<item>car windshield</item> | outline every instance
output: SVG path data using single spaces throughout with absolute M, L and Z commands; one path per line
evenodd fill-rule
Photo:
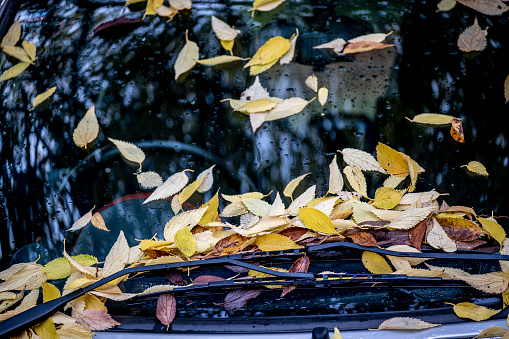
M 434 309 L 451 309 L 445 303 L 469 302 L 501 309 L 504 289 L 472 288 L 458 271 L 443 272 L 438 267 L 453 267 L 476 276 L 496 272 L 503 287 L 509 283 L 508 268 L 493 260 L 477 261 L 475 255 L 504 251 L 506 216 L 509 206 L 508 136 L 505 121 L 509 96 L 507 5 L 497 0 L 482 5 L 469 1 L 394 1 L 254 1 L 63 0 L 59 1 L 7 1 L 0 3 L 1 70 L 0 95 L 2 225 L 0 229 L 1 270 L 20 263 L 36 262 L 45 267 L 61 257 L 64 250 L 71 255 L 88 255 L 80 265 L 97 268 L 94 278 L 82 271 L 74 279 L 99 279 L 112 260 L 107 258 L 122 239 L 131 248 L 126 265 L 164 264 L 278 250 L 296 250 L 286 257 L 243 260 L 250 264 L 298 273 L 308 273 L 301 260 L 308 257 L 309 274 L 401 274 L 397 287 L 383 276 L 365 286 L 356 276 L 347 288 L 318 289 L 316 280 L 281 297 L 281 290 L 258 285 L 261 296 L 244 297 L 241 307 L 226 306 L 221 286 L 199 298 L 196 289 L 179 295 L 174 331 L 196 325 L 191 319 L 239 318 L 276 317 L 280 314 L 297 317 L 377 314 L 371 324 L 359 322 L 349 328 L 376 328 L 387 311 L 411 316 L 413 310 L 428 310 L 421 315 L 432 319 Z M 123 291 L 138 293 L 157 285 L 187 286 L 202 275 L 208 284 L 226 279 L 273 277 L 247 268 L 226 268 L 177 267 L 120 282 Z M 120 317 L 150 316 L 165 331 L 154 315 L 159 294 L 108 305 L 109 312 Z M 367 250 L 382 247 L 401 252 L 476 253 L 465 259 L 442 257 L 429 262 L 383 257 Z M 360 246 L 332 253 L 313 254 L 305 249 L 337 242 Z M 314 327 L 292 318 L 285 331 Z M 63 292 L 71 282 L 57 275 L 55 284 Z M 1 276 L 0 294 L 8 291 L 9 276 Z M 413 283 L 406 278 L 413 275 L 429 279 Z M 94 297 L 103 303 L 111 295 Z M 214 328 L 211 322 L 202 331 Z

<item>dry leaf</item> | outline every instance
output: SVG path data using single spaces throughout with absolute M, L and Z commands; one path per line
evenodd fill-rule
M 244 67 L 245 68 L 252 66 L 261 65 L 265 65 L 273 63 L 277 61 L 281 57 L 289 50 L 290 46 L 290 41 L 280 36 L 277 36 L 270 39 L 262 46 L 258 50 L 252 58 Z M 268 1 L 266 0 L 260 0 L 263 1 Z
M 405 177 L 409 174 L 409 170 L 407 160 L 397 151 L 388 146 L 379 142 L 376 148 L 378 161 L 381 167 L 385 169 L 389 174 L 399 177 Z
M 174 239 L 175 243 L 180 250 L 185 256 L 190 257 L 196 252 L 197 243 L 191 232 L 188 227 L 185 227 L 176 232 Z
M 429 216 L 433 209 L 434 208 L 417 208 L 409 209 L 405 211 L 399 216 L 390 223 L 387 227 L 393 229 L 406 230 L 410 229 Z
M 362 255 L 362 261 L 367 270 L 375 274 L 391 274 L 393 271 L 383 257 L 375 253 L 367 251 L 364 251 Z
M 454 312 L 458 317 L 470 319 L 476 321 L 481 321 L 486 320 L 496 314 L 500 312 L 500 310 L 494 310 L 481 306 L 476 305 L 472 303 L 466 302 L 456 304 L 453 308 Z
M 240 32 L 240 31 L 236 30 L 230 26 L 226 23 L 219 19 L 214 16 L 211 16 L 211 22 L 212 28 L 216 36 L 219 40 L 228 41 L 234 40 Z
M 55 325 L 54 324 L 50 317 L 48 317 L 43 321 L 39 324 L 34 326 L 33 329 L 36 335 L 40 337 L 40 339 L 51 339 L 58 338 L 56 331 Z M 32 338 L 34 337 L 33 335 Z
M 419 330 L 431 328 L 439 326 L 441 324 L 434 324 L 426 322 L 416 318 L 404 317 L 395 317 L 384 321 L 379 325 L 378 330 Z
M 307 77 L 305 81 L 305 84 L 311 89 L 316 92 L 318 92 L 318 80 L 315 74 L 312 75 Z
M 92 212 L 95 207 L 95 205 L 91 210 L 77 220 L 68 231 L 74 231 L 79 230 L 85 227 L 91 221 L 92 217 Z
M 101 230 L 108 231 L 109 233 L 109 231 L 106 226 L 105 222 L 102 216 L 99 212 L 97 212 L 92 215 L 91 222 L 93 226 Z
M 260 289 L 256 290 L 234 290 L 228 293 L 225 297 L 225 301 L 223 307 L 228 310 L 236 310 L 242 308 L 252 299 L 257 297 L 263 290 Z
M 365 178 L 360 168 L 353 166 L 346 166 L 343 171 L 352 189 L 362 195 L 362 196 L 367 198 L 367 187 Z
M 428 234 L 426 240 L 430 246 L 437 249 L 441 249 L 447 252 L 453 252 L 457 250 L 456 244 L 447 234 L 437 221 L 433 218 L 433 225 L 431 230 Z
M 186 185 L 189 179 L 185 172 L 189 170 L 186 170 L 176 173 L 171 176 L 152 193 L 142 204 L 145 204 L 151 201 L 163 199 L 167 198 L 181 191 Z
M 507 11 L 509 7 L 500 0 L 458 0 L 456 1 L 479 12 L 483 14 L 490 15 L 500 15 Z
M 94 333 L 92 331 L 85 327 L 76 323 L 67 323 L 57 329 L 56 333 L 59 339 L 90 339 Z
M 316 232 L 327 234 L 336 234 L 336 231 L 329 217 L 322 212 L 316 209 L 312 208 L 300 208 L 298 213 L 299 217 L 307 228 Z
M 500 326 L 492 326 L 483 330 L 475 337 L 473 338 L 486 338 L 499 337 L 503 337 L 505 333 L 507 333 L 509 330 Z
M 464 281 L 473 287 L 487 293 L 499 294 L 503 292 L 507 289 L 509 283 L 508 279 L 492 273 L 485 274 L 481 274 L 466 276 L 457 276 L 456 278 Z
M 23 72 L 30 64 L 31 63 L 25 62 L 21 62 L 17 64 L 8 69 L 4 72 L 2 74 L 0 77 L 0 82 L 7 80 L 8 80 L 17 76 Z
M 289 116 L 294 115 L 301 112 L 308 104 L 314 100 L 307 101 L 303 99 L 298 97 L 286 99 L 283 102 L 279 103 L 273 108 L 269 111 L 267 117 L 266 115 L 265 121 L 271 121 L 288 117 Z
M 86 149 L 88 144 L 94 141 L 98 135 L 99 131 L 99 125 L 95 113 L 95 107 L 96 106 L 92 105 L 87 112 L 76 128 L 73 133 L 73 140 L 77 146 Z
M 202 182 L 205 180 L 205 176 L 201 176 L 203 177 L 199 178 L 195 181 L 187 186 L 180 192 L 179 197 L 179 201 L 181 205 L 185 202 L 196 192 L 197 188 L 201 186 Z
M 459 49 L 464 52 L 483 51 L 487 44 L 487 30 L 482 30 L 478 24 L 477 18 L 475 18 L 474 24 L 463 31 L 460 35 L 458 39 L 457 44 Z
M 443 228 L 447 234 L 450 238 L 456 241 L 472 241 L 478 239 L 483 233 L 482 229 L 476 224 L 463 218 L 439 217 L 441 215 L 437 215 L 436 219 Z
M 506 238 L 506 234 L 504 228 L 499 224 L 496 221 L 484 218 L 478 218 L 477 220 L 481 223 L 482 227 L 486 233 L 487 233 L 493 238 L 502 246 L 502 244 L 505 238 Z
M 440 195 L 439 193 L 433 190 L 431 191 L 415 193 L 408 193 L 403 196 L 400 201 L 400 204 L 405 205 L 410 205 L 418 203 L 420 204 L 424 204 L 432 201 L 437 199 Z
M 139 173 L 136 173 L 136 175 L 138 182 L 142 188 L 147 189 L 156 188 L 162 185 L 163 181 L 161 177 L 158 173 L 150 171 L 146 172 Z
M 382 49 L 395 46 L 393 45 L 395 44 L 385 44 L 377 42 L 371 41 L 360 41 L 352 43 L 349 42 L 343 50 L 343 53 L 346 54 L 358 53 Z
M 36 306 L 39 295 L 39 289 L 35 289 L 31 291 L 25 296 L 24 296 L 21 302 L 15 309 L 15 311 L 23 312 L 31 308 Z
M 268 212 L 270 208 L 270 204 L 264 201 L 259 199 L 247 198 L 242 198 L 242 202 L 251 213 L 257 216 L 263 217 L 268 215 Z
M 326 104 L 328 97 L 328 89 L 324 87 L 321 87 L 318 92 L 318 100 L 322 106 Z
M 31 59 L 27 53 L 23 48 L 15 46 L 6 46 L 4 47 L 3 48 L 3 52 L 11 56 L 16 58 L 22 62 L 33 63 Z
M 202 218 L 209 206 L 201 207 L 201 208 L 183 212 L 175 216 L 169 220 L 166 224 L 164 228 L 164 237 L 166 241 L 174 241 L 174 238 L 177 232 L 185 227 L 192 228 L 198 224 Z
M 89 310 L 82 310 L 84 311 L 73 310 L 76 314 L 78 323 L 92 330 L 102 331 L 116 326 L 120 324 L 111 317 L 106 311 L 100 310 L 91 309 Z
M 359 233 L 354 233 L 350 235 L 346 234 L 345 235 L 350 238 L 351 238 L 354 243 L 358 244 L 363 246 L 372 247 L 377 245 L 377 242 L 375 238 L 372 234 L 365 232 L 357 232 Z
M 283 192 L 284 196 L 291 198 L 292 198 L 293 194 L 293 193 L 296 188 L 305 177 L 311 173 L 307 173 L 291 180 L 286 186 Z
M 392 34 L 392 31 L 386 34 L 384 33 L 375 33 L 359 36 L 355 38 L 348 40 L 348 43 L 369 42 L 373 42 L 380 43 L 386 39 L 386 37 Z
M 455 117 L 451 116 L 442 114 L 430 113 L 423 113 L 417 115 L 411 120 L 407 118 L 409 121 L 421 124 L 428 125 L 447 125 L 451 123 L 452 119 Z
M 335 155 L 330 165 L 329 166 L 329 187 L 328 192 L 334 194 L 338 194 L 342 191 L 344 184 L 343 176 L 342 175 L 337 164 L 337 159 L 336 155 Z
M 206 177 L 205 178 L 196 190 L 200 193 L 203 193 L 207 191 L 212 187 L 213 181 L 213 170 L 215 166 L 216 165 L 213 165 L 199 174 L 197 178 L 197 179 L 201 179 L 202 177 Z
M 488 176 L 488 173 L 484 165 L 481 163 L 477 161 L 470 161 L 467 165 L 463 165 L 460 167 L 465 167 L 471 172 L 484 176 Z
M 456 0 L 441 0 L 437 5 L 438 10 L 441 11 L 448 11 L 454 8 L 457 2 Z
M 327 43 L 312 47 L 315 49 L 332 49 L 335 53 L 340 54 L 343 50 L 344 46 L 346 45 L 346 41 L 342 38 L 338 38 Z
M 455 140 L 460 143 L 464 143 L 465 141 L 464 137 L 464 133 L 462 125 L 462 119 L 453 118 L 451 121 L 451 127 L 450 131 L 451 137 Z
M 133 144 L 128 142 L 114 139 L 108 137 L 108 140 L 115 144 L 119 151 L 126 160 L 139 164 L 141 170 L 142 163 L 145 159 L 145 154 L 140 148 Z
M 391 209 L 397 205 L 398 205 L 402 197 L 402 192 L 389 187 L 379 187 L 375 193 L 375 197 L 373 202 L 373 206 L 383 209 Z
M 31 43 L 32 42 L 23 41 L 22 44 L 22 46 L 25 51 L 29 57 L 31 61 L 35 61 L 36 59 L 36 49 L 35 44 Z
M 105 260 L 103 268 L 101 277 L 106 277 L 119 271 L 123 269 L 125 265 L 129 260 L 129 251 L 130 251 L 128 243 L 126 239 L 123 231 L 120 231 L 119 235 L 116 241 L 109 252 Z
M 509 102 L 509 75 L 508 75 L 505 80 L 504 83 L 504 94 L 506 102 L 506 103 Z
M 340 333 L 340 332 L 336 326 L 334 329 L 334 337 L 333 335 L 332 339 L 343 339 L 343 338 Z
M 177 80 L 180 75 L 187 72 L 193 68 L 196 64 L 196 62 L 199 58 L 199 47 L 195 42 L 188 40 L 188 34 L 186 29 L 186 43 L 182 49 L 179 53 L 176 61 L 174 66 L 175 74 L 175 80 Z
M 57 88 L 56 86 L 55 86 L 46 91 L 45 92 L 38 95 L 34 98 L 32 106 L 33 106 L 30 110 L 30 111 L 34 109 L 37 106 L 46 100 L 54 94 Z
M 295 54 L 295 50 L 297 39 L 299 35 L 299 33 L 298 29 L 296 29 L 296 33 L 290 38 L 290 46 L 287 52 L 281 57 L 279 61 L 281 65 L 288 64 L 294 59 Z
M 177 303 L 175 298 L 173 294 L 169 293 L 165 294 L 162 294 L 158 297 L 156 311 L 156 316 L 161 323 L 169 328 L 169 326 L 173 321 L 176 315 L 176 307 Z
M 308 271 L 309 266 L 310 262 L 309 258 L 304 254 L 304 256 L 297 259 L 292 265 L 289 270 L 289 272 L 294 273 L 307 273 Z M 296 288 L 296 286 L 283 286 L 283 291 L 282 289 L 281 297 L 282 297 L 290 292 Z
M 246 60 L 246 59 L 239 57 L 235 56 L 224 55 L 206 59 L 196 60 L 197 63 L 207 66 L 214 66 L 232 62 L 237 61 Z
M 272 109 L 278 105 L 275 101 L 272 100 L 267 98 L 262 98 L 264 99 L 256 99 L 249 101 L 246 102 L 241 106 L 233 110 L 238 111 L 240 111 L 247 114 L 256 113 L 266 112 Z
M 71 273 L 71 267 L 69 262 L 66 257 L 62 257 L 53 260 L 49 262 L 44 266 L 43 270 L 46 274 L 48 280 L 53 280 L 60 279 L 68 277 Z M 81 266 L 90 266 L 94 265 L 98 263 L 97 258 L 87 255 L 78 255 L 70 257 Z
M 363 171 L 377 171 L 386 174 L 387 172 L 383 169 L 375 158 L 370 154 L 364 151 L 356 149 L 348 148 L 339 151 L 343 156 L 343 158 L 346 163 L 351 166 L 355 166 L 359 168 Z
M 176 9 L 177 10 L 191 9 L 192 8 L 192 4 L 191 0 L 169 0 L 170 6 Z
M 19 18 L 11 25 L 6 34 L 2 39 L 0 45 L 2 48 L 8 46 L 15 46 L 20 39 L 21 33 L 21 28 Z
M 285 0 L 255 0 L 253 3 L 253 8 L 249 10 L 247 10 L 252 12 L 251 17 L 255 16 L 254 15 L 254 11 L 256 10 L 263 11 L 270 11 L 274 9 L 283 3 L 284 3 Z
M 206 211 L 199 222 L 197 223 L 200 225 L 205 225 L 216 220 L 218 216 L 218 208 L 219 204 L 218 193 L 217 191 L 216 194 L 206 203 L 201 206 L 202 207 L 207 207 Z
M 234 254 L 240 251 L 242 245 L 245 241 L 245 238 L 237 234 L 232 234 L 220 240 L 215 244 L 214 249 L 211 253 L 213 255 L 223 256 L 225 255 Z
M 266 235 L 259 236 L 256 240 L 255 244 L 257 245 L 260 250 L 265 251 L 272 251 L 292 249 L 297 249 L 302 247 L 286 237 L 278 234 L 264 234 Z

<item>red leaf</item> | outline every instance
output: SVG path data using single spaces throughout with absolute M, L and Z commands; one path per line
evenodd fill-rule
M 308 232 L 308 229 L 299 227 L 289 227 L 278 233 L 281 235 L 285 236 L 289 238 L 294 242 L 301 238 L 304 234 Z
M 116 321 L 106 312 L 102 310 L 92 309 L 81 311 L 75 311 L 78 317 L 77 320 L 78 323 L 92 330 L 105 330 L 121 324 Z
M 227 280 L 221 277 L 209 275 L 203 275 L 198 277 L 197 277 L 193 280 L 193 284 L 195 285 L 204 284 L 208 284 L 209 282 L 222 281 Z
M 487 243 L 487 241 L 481 240 L 475 240 L 471 241 L 456 241 L 456 243 L 458 250 L 471 250 L 475 248 L 483 245 Z
M 256 290 L 235 290 L 228 293 L 225 297 L 225 301 L 223 307 L 228 310 L 236 310 L 241 308 L 245 306 L 248 302 L 250 300 L 257 297 L 263 290 L 260 289 Z
M 292 265 L 289 271 L 289 272 L 294 273 L 306 273 L 308 270 L 310 262 L 308 257 L 305 254 L 304 256 L 297 259 Z M 284 286 L 283 289 L 281 296 L 282 297 L 297 287 L 295 286 Z
M 421 247 L 422 241 L 426 232 L 428 221 L 428 219 L 425 219 L 409 230 L 409 239 L 413 247 L 421 251 Z
M 173 321 L 175 317 L 176 313 L 176 300 L 172 293 L 163 294 L 158 297 L 156 312 L 156 316 L 162 324 L 167 326 L 168 331 L 169 326 Z
M 171 269 L 164 273 L 171 283 L 176 284 L 181 284 L 185 282 L 182 272 L 176 269 Z
M 349 235 L 346 237 L 350 237 L 354 243 L 364 246 L 376 246 L 377 244 L 375 237 L 371 234 L 366 232 L 359 232 Z

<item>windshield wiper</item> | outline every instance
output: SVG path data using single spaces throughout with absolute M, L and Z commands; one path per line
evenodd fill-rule
M 328 251 L 334 251 L 340 247 L 372 252 L 385 255 L 420 258 L 441 259 L 490 260 L 509 260 L 509 255 L 491 254 L 468 251 L 461 253 L 427 252 L 429 253 L 400 252 L 373 247 L 368 247 L 346 242 L 333 243 L 311 246 L 306 248 L 278 251 L 242 253 L 216 258 L 192 261 L 126 268 L 87 286 L 74 291 L 57 299 L 40 304 L 1 322 L 0 331 L 0 337 L 10 337 L 41 322 L 45 319 L 64 307 L 67 303 L 113 280 L 129 274 L 158 271 L 196 266 L 207 267 L 234 265 L 274 276 L 269 278 L 261 278 L 212 282 L 207 284 L 178 287 L 172 291 L 165 291 L 161 293 L 175 293 L 196 290 L 224 288 L 250 288 L 271 285 L 283 285 L 306 286 L 316 288 L 320 287 L 335 286 L 342 284 L 377 283 L 412 282 L 422 284 L 442 284 L 447 281 L 437 277 L 409 277 L 405 275 L 383 274 L 320 274 L 283 272 L 255 265 L 246 261 L 257 261 L 298 257 L 303 255 Z M 149 297 L 160 293 L 144 294 L 143 297 Z M 465 285 L 454 281 L 455 286 Z

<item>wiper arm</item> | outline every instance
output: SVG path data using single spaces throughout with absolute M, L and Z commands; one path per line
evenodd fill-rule
M 217 258 L 183 262 L 126 268 L 87 286 L 79 289 L 59 298 L 38 305 L 1 322 L 0 331 L 0 337 L 12 337 L 21 331 L 37 324 L 61 309 L 69 302 L 113 280 L 128 274 L 158 271 L 179 268 L 198 266 L 211 266 L 234 265 L 254 270 L 288 280 L 273 282 L 269 280 L 249 281 L 250 287 L 268 285 L 300 285 L 321 283 L 313 273 L 300 273 L 282 272 L 255 265 L 244 261 L 252 261 L 281 258 L 296 257 L 306 253 L 314 253 L 322 251 L 333 250 L 342 247 L 401 257 L 408 257 L 438 259 L 496 260 L 509 260 L 509 255 L 478 253 L 469 252 L 464 254 L 458 253 L 427 253 L 399 252 L 345 242 L 332 243 L 312 246 L 306 248 L 278 251 L 242 253 Z M 364 281 L 375 282 L 372 278 L 381 279 L 385 281 L 395 279 L 406 279 L 415 278 L 429 281 L 434 280 L 441 281 L 441 278 L 408 277 L 404 275 L 354 275 L 341 275 L 349 279 L 348 283 L 353 283 L 352 279 L 363 276 Z M 225 286 L 240 286 L 233 282 L 222 282 L 210 283 L 201 287 L 197 285 L 192 288 L 197 289 Z M 339 279 L 334 279 L 337 284 Z

